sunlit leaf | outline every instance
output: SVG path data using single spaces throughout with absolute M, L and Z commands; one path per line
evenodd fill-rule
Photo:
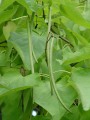
M 78 24 L 87 28 L 90 28 L 90 23 L 84 19 L 84 18 L 79 11 L 80 10 L 78 10 L 71 4 L 60 4 L 60 10 L 63 15 L 70 19 L 74 22 Z
M 0 7 L 0 12 L 1 12 L 11 5 L 15 0 L 0 0 L 2 1 Z
M 16 7 L 10 10 L 5 11 L 1 12 L 0 13 L 0 24 L 6 21 L 10 20 L 17 10 L 18 6 L 16 6 Z

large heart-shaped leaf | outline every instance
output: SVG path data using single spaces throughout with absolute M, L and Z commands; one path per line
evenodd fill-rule
M 18 52 L 26 68 L 30 70 L 30 65 L 29 52 L 28 37 L 26 29 L 25 31 L 17 32 L 12 33 L 10 38 L 9 43 L 10 41 Z M 45 46 L 46 36 L 45 34 L 40 35 L 36 33 L 33 32 L 32 40 L 33 44 L 33 49 L 35 53 L 37 59 L 43 54 L 45 50 Z
M 35 87 L 34 90 L 34 101 L 41 106 L 51 114 L 53 118 L 53 120 L 59 120 L 64 114 L 66 110 L 64 109 L 57 99 L 55 95 L 51 95 L 50 88 L 50 83 L 48 82 L 42 82 L 44 83 L 40 84 L 40 86 Z M 63 80 L 57 83 L 57 88 L 59 92 L 61 97 L 67 106 L 70 107 L 74 100 L 76 96 L 76 92 L 71 88 L 73 87 L 68 86 L 67 88 L 67 79 L 69 78 L 65 77 Z M 68 96 L 68 100 L 67 98 Z
M 71 77 L 74 83 L 75 87 L 76 88 L 78 93 L 79 93 L 82 103 L 83 109 L 85 110 L 89 110 L 90 108 L 90 69 L 84 68 L 77 68 L 73 70 L 72 73 L 72 77 Z
M 14 92 L 29 88 L 37 85 L 40 83 L 39 74 L 38 73 L 36 74 L 37 73 L 29 75 L 28 75 L 24 77 L 20 74 L 20 70 L 16 69 L 10 69 L 10 68 L 5 70 L 1 69 L 0 72 L 1 72 L 0 83 L 1 85 L 6 86 L 4 88 L 0 88 L 0 96 L 1 96 L 8 93 L 9 92 L 13 92 L 14 90 Z

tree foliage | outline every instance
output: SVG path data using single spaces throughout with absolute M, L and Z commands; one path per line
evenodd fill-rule
M 54 0 L 1 0 L 0 5 L 0 120 L 73 120 L 89 120 L 90 118 L 90 83 L 90 20 L 90 0 Z M 37 113 L 37 116 L 32 116 L 32 112 L 34 109 Z

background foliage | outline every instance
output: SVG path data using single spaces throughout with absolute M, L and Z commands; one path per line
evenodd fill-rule
M 90 120 L 90 0 L 29 0 L 1 0 L 0 3 L 0 120 L 73 120 Z M 32 112 L 34 109 L 37 113 L 37 116 L 32 116 Z

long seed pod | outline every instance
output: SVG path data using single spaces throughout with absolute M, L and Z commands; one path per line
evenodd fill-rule
M 71 112 L 67 107 L 61 98 L 56 87 L 55 81 L 53 73 L 52 64 L 52 56 L 53 50 L 53 46 L 54 36 L 50 42 L 52 43 L 50 43 L 50 47 L 49 60 L 49 65 L 50 77 L 53 88 L 54 91 L 57 97 L 57 98 L 64 108 L 71 113 Z
M 51 23 L 51 5 L 49 8 L 49 12 L 48 25 L 48 32 L 46 44 L 46 54 L 48 55 L 46 55 L 48 67 L 49 67 L 49 60 L 50 62 L 49 58 L 50 54 L 49 56 L 50 52 L 49 49 L 50 51 L 50 43 L 49 45 L 50 35 Z M 52 96 L 53 94 L 53 88 L 51 80 L 50 79 L 51 92 Z

